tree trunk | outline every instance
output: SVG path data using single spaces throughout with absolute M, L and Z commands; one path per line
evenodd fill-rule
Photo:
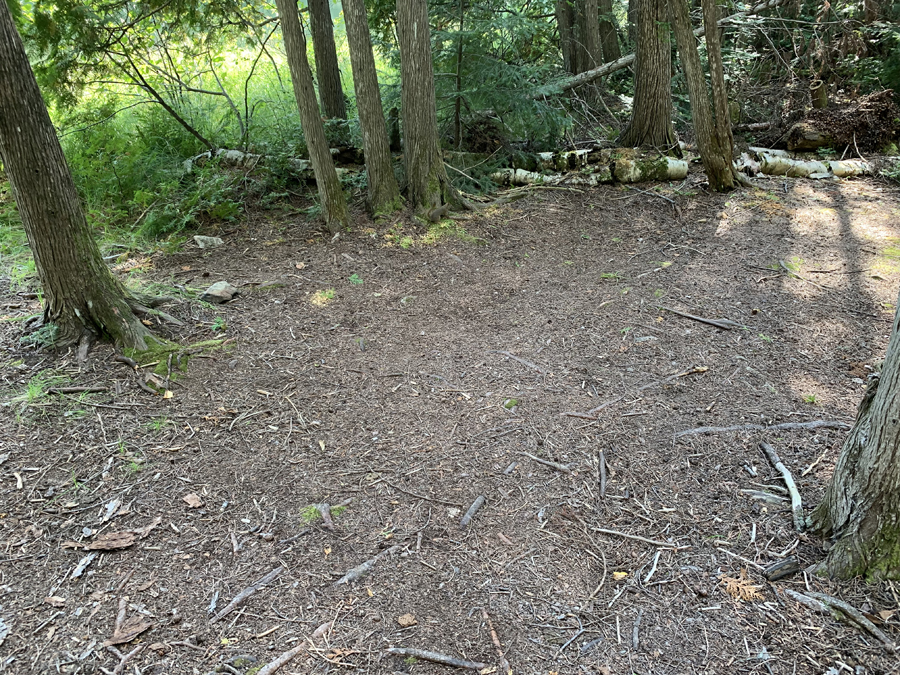
M 898 306 L 881 376 L 871 382 L 859 407 L 856 421 L 841 450 L 832 479 L 822 501 L 813 512 L 810 519 L 814 530 L 832 541 L 824 566 L 830 576 L 843 578 L 862 576 L 874 581 L 886 578 L 900 579 L 900 395 L 900 303 Z
M 680 58 L 685 75 L 691 106 L 692 119 L 698 147 L 710 185 L 716 192 L 733 188 L 730 154 L 727 158 L 717 133 L 704 73 L 702 67 L 695 37 L 690 23 L 689 8 L 686 0 L 670 0 L 670 10 Z
M 635 77 L 635 94 L 631 119 L 618 142 L 624 147 L 653 147 L 665 153 L 678 148 L 671 120 L 672 107 L 671 90 L 671 56 L 668 20 L 665 5 L 666 0 L 637 0 L 638 26 Z
M 563 60 L 563 66 L 565 71 L 573 75 L 578 74 L 576 66 L 577 62 L 576 51 L 576 45 L 573 32 L 574 28 L 574 11 L 570 0 L 557 0 L 555 10 L 560 42 L 560 49 Z
M 401 60 L 401 93 L 405 163 L 408 188 L 408 199 L 413 208 L 419 211 L 430 211 L 448 203 L 454 206 L 461 205 L 461 200 L 449 181 L 440 150 L 437 124 L 436 105 L 427 5 L 426 0 L 397 0 L 397 29 Z
M 363 139 L 368 188 L 368 207 L 373 214 L 384 214 L 398 209 L 401 205 L 399 189 L 392 165 L 387 131 L 366 15 L 364 0 L 342 0 L 345 25 L 348 39 L 357 107 Z
M 291 0 L 276 0 L 293 87 L 301 119 L 301 123 L 315 176 L 323 214 L 326 225 L 331 233 L 338 233 L 342 227 L 349 226 L 349 217 L 345 199 L 324 132 L 324 128 L 316 101 L 313 81 L 306 54 L 306 41 L 295 2 Z
M 310 19 L 310 28 L 312 36 L 319 93 L 325 118 L 346 119 L 346 109 L 334 39 L 333 23 L 331 17 L 329 0 L 308 0 Z
M 82 210 L 76 189 L 56 134 L 7 4 L 0 1 L 0 151 L 33 255 L 37 272 L 44 291 L 44 320 L 58 326 L 57 345 L 76 343 L 87 333 L 112 340 L 126 347 L 145 350 L 151 333 L 133 314 L 124 288 L 105 265 Z
M 602 61 L 606 63 L 618 60 L 621 56 L 621 51 L 618 38 L 618 33 L 613 12 L 612 0 L 599 0 L 598 5 L 598 11 L 600 20 L 599 25 L 599 34 L 602 56 Z
M 576 72 L 580 73 L 593 69 L 602 63 L 599 23 L 598 0 L 574 0 L 575 6 Z
M 725 84 L 721 45 L 721 32 L 718 28 L 718 22 L 722 13 L 714 0 L 701 0 L 705 30 L 706 30 L 707 57 L 709 66 L 714 118 L 714 134 L 719 153 L 725 164 L 727 174 L 714 190 L 725 191 L 733 188 L 736 176 L 734 165 L 734 144 L 727 91 Z

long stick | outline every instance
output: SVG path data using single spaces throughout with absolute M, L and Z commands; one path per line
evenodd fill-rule
M 801 496 L 790 472 L 781 461 L 773 447 L 767 443 L 762 442 L 758 445 L 764 452 L 776 470 L 780 472 L 791 497 L 792 508 L 794 524 L 798 532 L 803 532 L 806 526 L 806 520 L 803 512 Z
M 848 430 L 852 427 L 846 423 L 838 421 L 818 420 L 820 421 L 783 423 L 769 426 L 758 424 L 749 424 L 737 425 L 726 427 L 702 427 L 679 431 L 674 434 L 675 438 L 691 435 L 749 430 L 796 430 L 805 429 L 809 430 L 822 429 L 833 429 Z
M 679 549 L 690 548 L 688 547 L 680 547 L 675 544 L 646 538 L 613 530 L 598 528 L 593 528 L 594 531 L 600 533 L 629 539 L 645 543 L 656 546 L 678 550 Z
M 477 662 L 469 661 L 434 652 L 412 648 L 400 648 L 392 647 L 387 650 L 388 653 L 399 656 L 418 658 L 450 666 L 474 670 L 482 670 L 486 668 L 488 664 Z

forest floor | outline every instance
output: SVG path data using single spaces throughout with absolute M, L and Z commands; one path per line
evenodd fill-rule
M 846 429 L 752 430 L 677 435 L 699 427 L 834 421 L 851 424 L 873 363 L 883 358 L 900 282 L 900 190 L 872 179 L 830 183 L 778 178 L 757 180 L 758 188 L 723 196 L 706 193 L 700 173 L 681 185 L 536 191 L 523 200 L 432 231 L 407 221 L 374 225 L 363 216 L 334 244 L 297 215 L 259 211 L 223 235 L 225 246 L 209 251 L 193 246 L 127 264 L 135 281 L 197 290 L 224 279 L 241 289 L 235 301 L 216 307 L 186 300 L 165 308 L 187 325 L 167 334 L 187 346 L 218 337 L 226 344 L 192 359 L 184 375 L 174 366 L 169 399 L 139 389 L 137 374 L 100 344 L 80 369 L 73 355 L 53 355 L 20 346 L 21 319 L 37 312 L 37 300 L 6 291 L 0 302 L 0 622 L 0 671 L 15 673 L 250 673 L 295 646 L 298 653 L 281 673 L 445 673 L 448 666 L 386 652 L 389 647 L 415 648 L 499 666 L 491 625 L 515 673 L 898 673 L 900 662 L 867 633 L 791 601 L 783 589 L 819 590 L 869 613 L 897 641 L 900 605 L 894 583 L 833 582 L 802 572 L 770 584 L 760 570 L 793 555 L 803 570 L 824 558 L 821 541 L 795 532 L 780 478 L 758 447 L 771 442 L 797 481 L 807 510 L 822 497 Z M 725 331 L 664 310 L 660 306 L 744 326 Z M 49 387 L 99 386 L 107 392 L 52 394 Z M 229 612 L 230 601 L 263 577 L 269 581 Z M 378 557 L 367 574 L 342 585 L 346 572 Z M 479 495 L 486 500 L 465 528 L 459 521 Z

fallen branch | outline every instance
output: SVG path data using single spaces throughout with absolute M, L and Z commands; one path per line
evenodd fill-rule
M 460 528 L 463 529 L 467 527 L 476 513 L 485 503 L 485 497 L 483 496 L 478 496 L 460 521 Z
M 454 667 L 475 670 L 482 670 L 486 668 L 488 664 L 460 659 L 435 652 L 411 648 L 404 648 L 392 647 L 387 649 L 387 653 L 399 656 L 417 658 Z
M 486 621 L 491 637 L 498 654 L 500 669 L 504 675 L 512 675 L 513 672 L 509 662 L 505 657 L 505 654 L 498 636 L 490 618 L 486 610 L 483 607 L 481 610 L 483 619 Z
M 372 570 L 380 558 L 390 554 L 399 549 L 399 545 L 394 545 L 356 567 L 350 570 L 340 579 L 334 583 L 334 587 L 343 584 L 348 584 L 360 578 Z
M 845 618 L 850 622 L 865 630 L 881 642 L 889 652 L 893 653 L 897 651 L 897 645 L 880 629 L 853 606 L 835 597 L 821 593 L 809 591 L 805 594 L 785 588 L 784 592 L 787 596 L 816 611 L 824 614 L 826 613 L 838 620 Z
M 725 330 L 730 330 L 733 328 L 744 328 L 744 326 L 728 319 L 709 319 L 693 315 L 671 308 L 663 306 L 661 309 L 695 321 L 716 327 Z
M 645 543 L 652 545 L 676 550 L 680 550 L 690 548 L 689 546 L 678 546 L 673 543 L 654 540 L 613 530 L 601 528 L 593 528 L 593 531 L 604 534 L 620 537 Z
M 571 473 L 571 466 L 543 459 L 526 452 L 520 452 L 520 454 L 529 458 L 536 462 L 565 473 Z
M 776 470 L 780 472 L 791 497 L 791 502 L 794 524 L 798 532 L 802 532 L 806 526 L 806 520 L 803 513 L 802 500 L 797 487 L 790 472 L 781 461 L 773 447 L 767 443 L 762 442 L 758 445 L 766 455 Z
M 226 607 L 210 620 L 210 623 L 215 623 L 231 612 L 251 595 L 271 582 L 279 576 L 284 568 L 280 565 L 250 586 L 246 588 L 233 598 Z
M 748 424 L 725 427 L 702 427 L 676 432 L 674 437 L 679 438 L 683 436 L 711 433 L 730 432 L 736 431 L 753 430 L 770 431 L 768 430 L 833 429 L 848 430 L 852 427 L 847 423 L 836 421 L 811 421 L 813 422 L 795 423 L 783 423 L 774 425 Z

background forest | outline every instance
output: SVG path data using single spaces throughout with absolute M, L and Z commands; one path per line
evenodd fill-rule
M 109 246 L 164 240 L 192 228 L 229 222 L 250 204 L 263 209 L 303 209 L 313 216 L 318 212 L 294 160 L 307 156 L 274 5 L 225 1 L 198 3 L 187 0 L 140 2 L 10 2 L 92 225 L 105 234 Z M 455 0 L 429 2 L 439 132 L 444 149 L 487 154 L 491 158 L 466 171 L 450 171 L 457 188 L 475 192 L 492 190 L 491 171 L 517 153 L 569 149 L 583 139 L 614 145 L 629 121 L 635 86 L 633 65 L 574 89 L 561 90 L 565 79 L 635 51 L 635 15 L 640 0 L 485 1 Z M 829 3 L 786 1 L 753 16 L 738 15 L 723 28 L 722 50 L 731 121 L 750 143 L 778 144 L 789 124 L 801 118 L 809 105 L 809 82 L 822 80 L 832 101 L 846 102 L 873 91 L 900 86 L 900 3 L 870 1 Z M 341 5 L 325 7 L 333 19 L 340 92 L 318 78 L 327 134 L 331 147 L 362 147 Z M 379 1 L 366 3 L 384 109 L 390 127 L 400 124 L 399 54 L 393 3 Z M 682 139 L 692 140 L 688 91 L 678 58 L 672 58 L 674 124 Z M 24 239 L 9 190 L 0 188 L 3 255 L 24 251 Z M 185 160 L 219 148 L 240 150 L 266 158 L 238 170 L 212 162 L 186 170 Z M 342 177 L 349 196 L 365 193 L 365 172 L 345 172 Z M 727 3 L 719 8 L 723 17 L 751 8 L 743 3 Z M 594 13 L 600 25 L 587 29 L 584 18 Z M 309 27 L 309 8 L 300 6 L 303 23 Z M 316 71 L 316 56 L 308 40 L 309 59 Z M 14 277 L 29 275 L 28 262 Z

